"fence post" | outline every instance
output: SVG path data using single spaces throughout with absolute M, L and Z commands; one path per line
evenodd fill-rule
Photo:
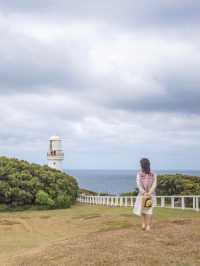
M 128 205 L 128 200 L 126 195 L 125 200 L 125 207 L 129 206 Z
M 185 199 L 182 195 L 181 200 L 181 208 L 184 209 L 185 209 Z
M 131 197 L 131 204 L 132 208 L 134 205 L 133 201 L 133 197 Z
M 174 205 L 174 197 L 171 197 L 171 208 L 172 208 L 176 207 Z
M 114 197 L 111 197 L 111 205 L 113 208 L 114 202 Z
M 200 197 L 196 196 L 196 211 L 199 211 L 199 198 Z
M 195 201 L 195 197 L 193 195 L 193 208 L 194 210 L 196 206 Z
M 102 205 L 105 205 L 105 196 L 101 196 L 103 197 L 102 200 Z
M 104 197 L 100 196 L 100 203 L 102 206 L 103 202 L 103 198 Z
M 107 206 L 109 206 L 109 198 L 111 197 L 107 197 Z
M 157 196 L 154 196 L 154 202 L 153 200 L 154 203 L 154 207 L 157 207 Z
M 165 206 L 165 197 L 161 197 L 161 207 L 164 208 Z
M 120 207 L 123 206 L 123 197 L 120 197 Z
M 115 197 L 115 206 L 118 206 L 118 197 Z

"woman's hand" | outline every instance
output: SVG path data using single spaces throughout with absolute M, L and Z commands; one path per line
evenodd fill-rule
M 142 194 L 146 197 L 148 197 L 152 195 L 146 192 L 145 192 Z

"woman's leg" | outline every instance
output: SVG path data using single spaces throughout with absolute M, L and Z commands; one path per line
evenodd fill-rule
M 142 229 L 145 229 L 146 227 L 146 223 L 145 214 L 142 213 L 141 217 L 142 215 Z
M 146 217 L 146 230 L 149 231 L 151 226 L 152 220 L 152 215 L 151 214 L 147 214 Z
M 153 206 L 151 209 L 151 213 L 149 218 L 149 222 L 150 228 L 152 226 L 152 222 L 153 212 Z

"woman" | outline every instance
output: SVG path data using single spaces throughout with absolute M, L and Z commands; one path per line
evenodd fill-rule
M 136 181 L 139 192 L 134 206 L 133 213 L 139 216 L 142 216 L 142 229 L 148 231 L 150 230 L 151 222 L 152 221 L 153 207 L 148 208 L 144 208 L 142 205 L 143 200 L 142 202 L 143 197 L 152 196 L 154 196 L 157 183 L 157 178 L 156 174 L 151 172 L 150 165 L 150 161 L 146 158 L 144 158 L 140 160 L 141 170 L 137 175 Z

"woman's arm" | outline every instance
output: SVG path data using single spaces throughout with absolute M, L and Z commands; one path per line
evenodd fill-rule
M 145 191 L 142 187 L 140 183 L 140 176 L 138 172 L 136 179 L 136 183 L 140 193 L 144 194 L 145 192 Z
M 152 194 L 156 188 L 157 184 L 157 176 L 158 175 L 154 174 L 154 180 L 152 185 L 148 193 L 148 194 Z

